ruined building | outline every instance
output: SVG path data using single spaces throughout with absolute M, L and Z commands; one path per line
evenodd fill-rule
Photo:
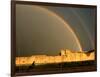
M 90 52 L 78 51 L 62 50 L 61 49 L 60 55 L 55 56 L 41 55 L 33 55 L 29 57 L 16 57 L 16 66 L 30 65 L 34 62 L 35 65 L 45 64 L 50 63 L 54 63 L 69 62 L 73 62 L 82 61 L 95 60 L 95 52 L 94 51 Z

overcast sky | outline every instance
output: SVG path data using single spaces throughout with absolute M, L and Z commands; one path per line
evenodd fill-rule
M 95 9 L 91 8 L 81 8 L 63 7 L 59 7 L 45 6 L 41 6 L 27 5 L 17 4 L 16 7 L 16 56 L 26 56 L 38 54 L 54 55 L 58 55 L 61 50 L 62 49 L 66 49 L 75 50 L 79 51 L 80 49 L 79 44 L 77 42 L 78 39 L 81 46 L 82 50 L 84 50 L 86 51 L 94 49 L 95 37 Z M 74 34 L 69 30 L 67 26 L 68 26 L 73 30 Z M 77 36 L 77 40 L 76 40 L 75 36 L 76 38 Z

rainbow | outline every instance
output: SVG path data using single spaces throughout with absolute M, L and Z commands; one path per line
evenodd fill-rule
M 47 14 L 52 16 L 56 18 L 63 23 L 66 28 L 70 31 L 75 39 L 77 44 L 79 48 L 79 51 L 82 51 L 82 47 L 79 40 L 74 31 L 66 21 L 60 16 L 54 12 L 44 7 L 35 5 L 33 6 L 36 7 L 38 9 L 45 11 Z

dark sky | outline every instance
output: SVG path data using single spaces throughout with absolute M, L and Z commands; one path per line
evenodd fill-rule
M 16 7 L 16 56 L 26 56 L 38 54 L 54 55 L 58 55 L 58 54 L 61 50 L 62 49 L 78 50 L 79 52 L 81 45 L 82 50 L 86 50 L 85 51 L 89 50 L 94 49 L 95 33 L 95 9 L 91 8 L 81 8 L 63 7 L 43 6 L 29 5 L 27 5 L 17 4 Z

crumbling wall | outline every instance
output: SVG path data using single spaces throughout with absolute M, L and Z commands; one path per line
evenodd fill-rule
M 81 51 L 76 52 L 78 51 L 63 50 L 61 52 L 61 55 L 54 56 L 40 55 L 36 55 L 28 57 L 17 57 L 16 60 L 16 66 L 26 65 L 30 65 L 34 62 L 36 65 L 40 64 L 53 63 L 69 62 L 73 62 L 77 61 L 75 62 L 80 61 L 94 60 L 95 58 L 95 52 L 88 53 L 84 52 L 79 52 Z

